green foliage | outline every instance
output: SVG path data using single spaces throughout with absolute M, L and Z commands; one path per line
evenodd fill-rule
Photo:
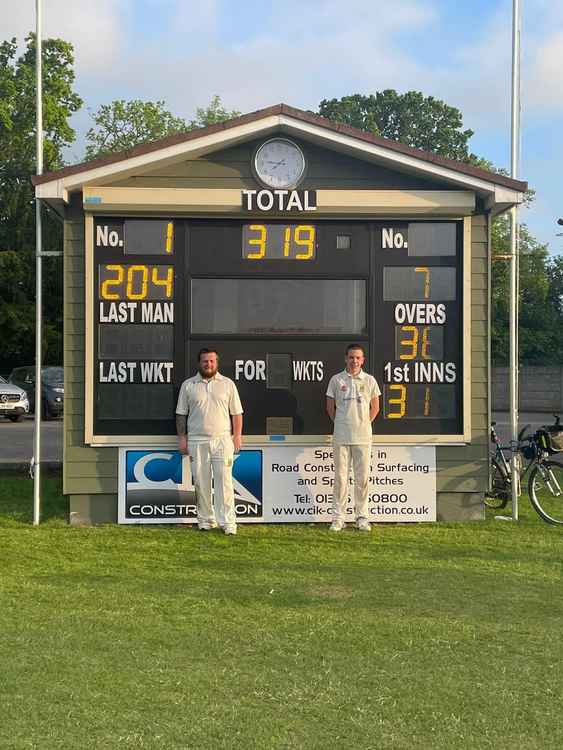
M 489 161 L 469 152 L 468 142 L 474 132 L 462 129 L 462 115 L 458 110 L 432 97 L 425 97 L 419 92 L 412 91 L 400 94 L 393 90 L 387 90 L 368 96 L 357 94 L 336 99 L 320 101 L 319 114 L 337 122 L 342 122 L 357 128 L 494 172 L 507 175 L 506 170 L 497 168 Z M 550 257 L 547 246 L 538 243 L 523 224 L 520 228 L 520 286 L 519 355 L 521 364 L 559 364 L 563 358 L 563 259 Z M 497 260 L 492 263 L 492 299 L 491 330 L 493 363 L 499 365 L 507 364 L 509 354 L 509 265 L 507 260 Z M 510 253 L 510 218 L 506 214 L 492 221 L 491 244 L 493 258 Z M 534 190 L 528 190 L 524 204 L 529 206 L 534 201 Z
M 356 94 L 339 99 L 321 100 L 319 107 L 319 114 L 335 122 L 341 122 L 366 131 L 421 149 L 454 159 L 461 160 L 469 160 L 468 142 L 474 132 L 470 130 L 462 130 L 462 116 L 459 110 L 431 96 L 425 97 L 421 92 L 411 91 L 401 94 L 391 88 L 372 95 L 364 95 Z
M 225 109 L 218 95 L 214 95 L 211 100 L 209 105 L 205 108 L 197 108 L 196 113 L 196 118 L 190 122 L 189 129 L 194 129 L 211 125 L 226 121 L 233 118 L 240 116 L 240 112 L 236 110 L 229 111 Z
M 33 297 L 33 281 L 34 255 L 28 250 L 22 250 L 18 252 L 10 250 L 0 253 L 0 329 L 2 333 L 2 361 L 11 362 L 31 363 L 34 359 L 29 359 L 34 350 L 34 324 L 35 310 L 30 301 Z
M 240 114 L 235 111 L 229 112 L 223 106 L 219 96 L 214 96 L 207 107 L 196 109 L 196 118 L 188 122 L 174 115 L 166 109 L 164 101 L 118 100 L 102 105 L 92 116 L 95 125 L 87 131 L 86 159 L 90 160 L 110 154 L 128 150 L 139 144 L 155 141 L 170 135 L 188 131 L 227 120 Z
M 2 156 L 0 163 L 0 250 L 30 248 L 34 245 L 34 196 L 30 178 L 36 172 L 35 69 L 36 50 L 34 34 L 25 39 L 26 48 L 18 58 L 16 39 L 0 43 L 0 149 Z M 43 98 L 44 166 L 45 172 L 62 167 L 62 149 L 74 140 L 74 131 L 68 123 L 69 117 L 80 108 L 82 101 L 72 90 L 74 78 L 72 45 L 59 39 L 46 39 L 43 43 Z
M 519 362 L 534 365 L 557 363 L 563 360 L 563 258 L 550 257 L 547 246 L 537 242 L 524 224 L 519 227 Z M 497 257 L 510 254 L 510 220 L 507 215 L 495 219 L 492 228 L 492 278 L 491 331 L 493 364 L 507 365 L 509 357 L 509 260 Z
M 165 107 L 164 101 L 153 102 L 136 99 L 130 101 L 118 100 L 102 105 L 92 116 L 95 125 L 87 131 L 86 137 L 87 143 L 85 155 L 87 160 L 93 159 L 117 152 L 125 151 L 143 143 L 157 140 L 176 133 L 188 130 L 189 126 L 183 119 L 173 116 Z
M 35 71 L 36 51 L 34 34 L 30 34 L 25 41 L 25 48 L 18 57 L 16 39 L 0 43 L 0 168 L 0 266 L 2 277 L 0 284 L 0 326 L 2 330 L 2 347 L 0 362 L 5 369 L 8 362 L 33 362 L 34 340 L 35 258 L 35 216 L 34 195 L 31 177 L 36 171 Z M 74 140 L 74 131 L 67 120 L 80 108 L 82 101 L 74 91 L 73 50 L 72 45 L 60 39 L 45 39 L 43 43 L 43 98 L 44 166 L 45 172 L 63 166 L 62 149 Z M 62 262 L 50 259 L 44 262 L 45 320 L 45 361 L 49 363 L 60 362 L 62 355 Z M 60 250 L 62 245 L 62 226 L 47 212 L 43 225 L 43 250 Z
M 7 250 L 0 253 L 0 331 L 2 331 L 2 346 L 0 354 L 0 372 L 7 372 L 17 364 L 32 364 L 35 360 L 35 254 L 33 250 L 25 248 L 19 251 Z M 49 258 L 43 265 L 43 360 L 45 364 L 63 364 L 63 348 L 62 339 L 63 321 L 62 258 Z

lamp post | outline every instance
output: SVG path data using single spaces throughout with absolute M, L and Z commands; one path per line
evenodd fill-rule
M 34 441 L 34 487 L 33 524 L 37 526 L 40 522 L 41 452 L 41 414 L 42 400 L 41 377 L 42 342 L 42 242 L 41 209 L 40 199 L 36 196 L 35 201 L 36 227 L 36 335 L 35 358 L 35 418 Z M 41 176 L 43 169 L 43 137 L 42 102 L 42 0 L 36 0 L 36 162 L 37 174 Z
M 519 472 L 518 459 L 518 347 L 518 277 L 519 265 L 518 208 L 514 205 L 511 210 L 511 256 L 510 271 L 510 400 L 511 434 L 511 472 L 512 504 L 512 520 L 518 521 Z M 511 177 L 517 180 L 519 172 L 520 142 L 520 21 L 521 17 L 520 0 L 513 0 L 512 66 L 512 107 L 511 130 Z

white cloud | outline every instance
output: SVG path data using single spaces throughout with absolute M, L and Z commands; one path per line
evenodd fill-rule
M 199 45 L 202 41 L 206 41 L 216 35 L 221 10 L 220 5 L 220 0 L 191 0 L 177 0 L 173 4 L 170 27 L 175 33 L 183 34 L 187 48 Z
M 172 113 L 189 118 L 215 94 L 219 94 L 227 108 L 249 111 L 283 101 L 298 107 L 316 109 L 320 100 L 355 93 L 372 93 L 383 88 L 416 89 L 442 99 L 462 110 L 465 125 L 479 132 L 477 150 L 500 164 L 508 154 L 510 103 L 511 48 L 511 0 L 478 1 L 474 20 L 455 22 L 451 12 L 441 17 L 446 0 L 396 0 L 386 3 L 370 0 L 286 0 L 270 3 L 257 0 L 232 0 L 85 0 L 44 0 L 44 35 L 60 37 L 74 43 L 76 58 L 76 88 L 91 109 L 117 98 L 164 99 Z M 523 3 L 522 68 L 524 167 L 538 189 L 538 207 L 547 215 L 559 202 L 557 178 L 563 161 L 557 137 L 563 106 L 563 2 L 559 0 L 527 0 Z M 0 0 L 0 39 L 22 39 L 35 25 L 35 0 Z M 553 132 L 548 157 L 551 170 L 539 162 L 538 149 L 546 143 L 545 133 Z M 73 120 L 80 133 L 90 127 L 85 109 Z M 83 152 L 79 141 L 68 158 L 79 160 Z M 536 127 L 531 145 L 526 143 L 526 128 Z M 226 17 L 234 27 L 243 25 L 237 16 L 238 10 L 245 28 L 225 29 Z
M 82 79 L 97 100 L 102 100 L 99 92 L 104 92 L 104 101 L 115 96 L 163 98 L 174 112 L 189 117 L 197 106 L 205 105 L 213 94 L 219 93 L 227 107 L 247 111 L 281 101 L 304 107 L 315 107 L 321 98 L 389 86 L 405 88 L 413 78 L 420 79 L 424 71 L 412 58 L 412 54 L 395 43 L 394 35 L 428 27 L 436 17 L 429 3 L 415 0 L 397 0 L 392 6 L 382 6 L 363 0 L 350 0 L 346 9 L 336 0 L 304 3 L 293 0 L 272 8 L 267 27 L 250 36 L 248 42 L 229 45 L 219 41 L 220 5 L 215 1 L 204 7 L 185 3 L 168 4 L 172 14 L 165 46 L 160 38 L 131 49 L 101 77 Z
M 133 0 L 97 0 L 94 4 L 80 0 L 48 0 L 42 4 L 43 12 L 43 37 L 57 37 L 71 42 L 74 46 L 77 73 L 90 72 L 111 67 L 119 56 L 121 43 L 121 31 L 130 12 Z M 7 13 L 4 7 L 0 17 L 0 38 L 5 39 L 16 37 L 20 43 L 28 33 L 36 29 L 35 2 L 31 0 L 2 0 L 10 7 Z
M 539 110 L 541 114 L 563 111 L 563 23 L 562 26 L 548 34 L 536 45 L 529 69 L 524 79 L 524 83 L 527 94 L 527 99 L 534 109 Z

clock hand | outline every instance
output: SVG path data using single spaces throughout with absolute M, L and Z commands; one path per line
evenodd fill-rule
M 285 163 L 285 158 L 279 161 L 280 162 L 268 161 L 267 163 L 274 165 L 274 169 L 275 168 Z

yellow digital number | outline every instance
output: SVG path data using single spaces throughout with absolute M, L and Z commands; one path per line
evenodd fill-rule
M 311 225 L 298 225 L 295 229 L 294 236 L 294 240 L 297 245 L 306 246 L 308 249 L 306 253 L 297 253 L 295 258 L 301 260 L 307 260 L 314 257 L 315 245 L 315 227 Z M 306 235 L 303 238 L 302 235 Z
M 430 392 L 430 388 L 426 386 L 425 390 L 424 405 L 424 416 L 426 417 L 430 416 L 430 403 L 431 399 Z
M 424 299 L 430 299 L 430 269 L 427 267 L 414 267 L 415 272 L 424 274 Z
M 167 254 L 171 254 L 173 249 L 173 222 L 168 222 L 167 225 L 165 251 Z
M 289 257 L 290 248 L 291 234 L 291 227 L 286 227 L 284 234 L 284 243 L 283 254 L 285 258 Z
M 156 286 L 163 286 L 165 289 L 165 294 L 167 299 L 171 298 L 173 294 L 173 268 L 173 266 L 166 267 L 166 275 L 164 279 L 159 278 L 158 273 L 158 267 L 153 267 L 151 277 L 152 284 Z
M 418 349 L 418 343 L 419 335 L 418 328 L 415 326 L 406 325 L 408 326 L 401 326 L 401 331 L 412 334 L 412 337 L 408 339 L 400 339 L 400 345 L 411 349 L 410 353 L 402 354 L 400 355 L 399 359 L 404 360 L 411 360 L 416 358 Z
M 421 358 L 428 360 L 432 359 L 431 350 L 429 353 L 430 341 L 430 334 L 429 327 L 427 326 L 423 328 L 421 351 Z
M 127 299 L 134 300 L 146 299 L 148 288 L 148 267 L 145 265 L 132 265 L 128 267 L 126 293 Z M 135 280 L 135 273 L 141 273 L 141 292 L 134 292 Z
M 109 293 L 109 288 L 118 287 L 122 285 L 124 278 L 124 267 L 119 264 L 111 264 L 104 267 L 107 271 L 116 271 L 118 275 L 114 278 L 109 278 L 103 281 L 101 288 L 101 297 L 106 300 L 119 300 L 120 296 L 119 292 L 113 293 Z
M 264 258 L 266 254 L 267 231 L 265 225 L 250 225 L 249 230 L 259 232 L 260 237 L 248 240 L 248 245 L 256 245 L 259 247 L 259 251 L 255 253 L 248 253 L 247 258 L 256 260 Z
M 390 419 L 400 419 L 405 415 L 406 409 L 406 386 L 401 384 L 393 384 L 389 386 L 389 390 L 398 391 L 400 395 L 396 398 L 388 398 L 388 406 L 394 405 L 398 405 L 398 410 L 393 412 L 388 412 L 386 416 Z

